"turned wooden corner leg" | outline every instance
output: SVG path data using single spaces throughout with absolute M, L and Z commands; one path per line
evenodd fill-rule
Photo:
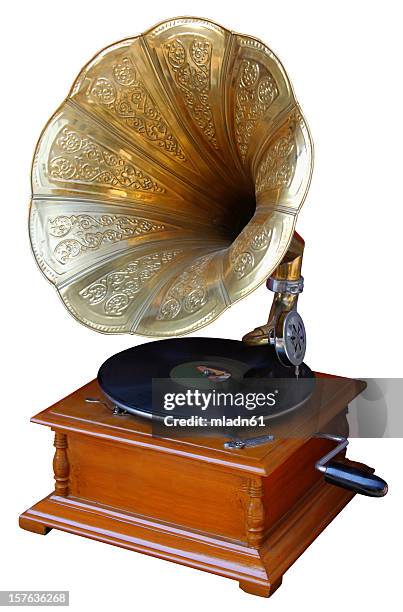
M 53 466 L 55 482 L 55 493 L 60 496 L 67 496 L 69 491 L 69 465 L 67 451 L 67 438 L 66 434 L 56 431 L 54 441 L 55 452 L 53 462 Z
M 261 478 L 251 478 L 246 485 L 247 500 L 246 517 L 246 523 L 245 527 L 248 546 L 258 549 L 262 542 L 264 533 L 264 528 L 265 514 L 263 502 L 263 486 Z
M 245 526 L 247 545 L 252 548 L 259 550 L 263 542 L 265 527 L 265 509 L 263 501 L 263 482 L 261 477 L 253 477 L 244 483 L 242 488 L 246 495 L 246 503 Z M 282 577 L 277 578 L 275 582 L 270 582 L 269 576 L 267 580 L 255 581 L 247 579 L 239 582 L 239 587 L 245 592 L 262 597 L 270 597 L 281 584 Z
M 281 585 L 282 581 L 282 577 L 275 581 L 277 582 L 264 584 L 245 581 L 240 581 L 239 584 L 240 589 L 250 594 L 258 596 L 267 598 L 271 596 L 277 589 Z
M 55 452 L 53 460 L 53 467 L 55 483 L 55 494 L 58 496 L 67 496 L 69 491 L 69 464 L 67 450 L 67 436 L 63 433 L 55 431 L 54 444 Z M 36 512 L 35 506 L 25 512 L 19 517 L 19 524 L 22 529 L 38 534 L 45 535 L 50 532 L 52 528 L 42 523 Z

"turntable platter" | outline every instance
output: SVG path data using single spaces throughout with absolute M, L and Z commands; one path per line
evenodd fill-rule
M 234 394 L 255 392 L 278 393 L 278 401 L 270 410 L 265 407 L 263 413 L 265 419 L 277 417 L 298 407 L 310 397 L 314 387 L 314 374 L 304 363 L 297 379 L 293 368 L 288 368 L 280 364 L 272 346 L 249 346 L 237 340 L 210 338 L 182 338 L 149 342 L 126 350 L 111 357 L 102 365 L 98 373 L 98 382 L 106 397 L 117 406 L 131 413 L 148 418 L 164 418 L 167 414 L 162 401 L 162 395 L 183 393 L 186 389 L 217 393 Z M 250 408 L 232 404 L 225 407 L 226 414 L 250 416 Z M 175 406 L 175 416 L 189 416 L 192 412 L 189 405 Z M 223 414 L 223 406 L 209 406 L 207 417 L 212 418 Z

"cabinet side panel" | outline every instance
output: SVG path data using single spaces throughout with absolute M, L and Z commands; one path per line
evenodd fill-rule
M 244 496 L 242 492 L 242 478 L 230 472 L 202 462 L 125 444 L 104 441 L 90 436 L 69 434 L 70 482 L 70 495 L 148 517 L 208 533 L 241 541 L 245 541 L 245 519 Z
M 323 478 L 322 474 L 314 468 L 316 461 L 334 447 L 334 443 L 328 440 L 316 438 L 310 440 L 301 447 L 269 476 L 263 479 L 264 485 L 265 529 L 271 529 L 275 523 L 294 507 L 316 482 Z

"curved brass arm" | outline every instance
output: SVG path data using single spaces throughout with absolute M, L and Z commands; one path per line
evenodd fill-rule
M 274 334 L 274 327 L 280 315 L 286 313 L 295 308 L 298 300 L 298 294 L 282 293 L 275 292 L 268 320 L 266 324 L 258 327 L 244 336 L 242 340 L 247 344 L 252 345 L 261 345 L 269 343 L 269 337 Z M 301 273 L 303 254 L 305 243 L 301 236 L 295 232 L 294 233 L 289 249 L 281 262 L 271 276 L 272 279 L 295 281 L 301 277 Z

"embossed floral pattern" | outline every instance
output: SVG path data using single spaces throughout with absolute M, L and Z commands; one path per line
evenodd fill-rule
M 134 165 L 111 150 L 97 143 L 87 136 L 83 136 L 66 125 L 56 138 L 51 148 L 48 163 L 48 173 L 51 180 L 59 180 L 65 182 L 93 183 L 108 187 L 123 188 L 128 191 L 141 192 L 164 193 L 165 189 L 150 177 Z
M 208 299 L 206 272 L 212 255 L 207 255 L 197 259 L 194 264 L 190 266 L 184 271 L 170 288 L 164 297 L 157 316 L 157 320 L 171 320 L 176 318 L 180 315 L 193 314 L 201 309 L 207 303 Z
M 234 273 L 239 280 L 243 278 L 252 270 L 255 265 L 255 254 L 266 249 L 271 239 L 272 233 L 272 228 L 255 223 L 246 227 L 234 242 L 230 251 L 230 259 Z
M 295 169 L 294 163 L 295 153 L 295 142 L 292 127 L 289 132 L 280 136 L 269 148 L 258 167 L 255 184 L 256 196 L 265 191 L 283 188 L 289 186 L 293 177 Z
M 278 95 L 278 91 L 277 86 L 272 76 L 267 69 L 256 61 L 248 60 L 243 60 L 240 66 L 236 87 L 235 114 L 235 130 L 237 146 L 242 160 L 245 161 L 250 141 L 257 121 L 263 117 L 272 103 Z
M 176 39 L 164 45 L 165 54 L 176 84 L 194 121 L 206 137 L 210 141 L 214 148 L 218 149 L 213 114 L 209 101 L 210 85 L 210 68 L 212 48 L 210 42 L 201 38 L 195 38 L 187 42 Z
M 103 246 L 131 238 L 164 230 L 165 226 L 140 217 L 128 215 L 95 215 L 82 214 L 69 216 L 63 215 L 48 219 L 48 232 L 51 237 L 64 238 L 70 234 L 69 238 L 60 241 L 54 248 L 54 255 L 60 263 L 65 264 L 72 259 L 89 251 L 97 250 Z
M 113 65 L 110 74 L 92 79 L 85 94 L 93 101 L 99 102 L 113 117 L 119 123 L 133 130 L 137 136 L 154 144 L 167 154 L 181 162 L 187 160 L 179 143 L 170 130 L 167 122 L 153 99 L 141 77 L 137 68 L 131 58 L 124 57 Z
M 172 250 L 154 253 L 134 260 L 125 266 L 103 276 L 80 291 L 79 295 L 89 306 L 100 308 L 106 314 L 110 316 L 120 316 L 126 310 L 130 303 L 146 283 L 162 269 L 162 267 L 173 261 L 182 251 L 180 250 Z

